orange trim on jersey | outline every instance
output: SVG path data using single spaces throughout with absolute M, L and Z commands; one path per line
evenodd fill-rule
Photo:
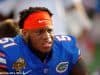
M 0 63 L 0 68 L 2 68 L 6 69 L 8 67 L 4 65 L 2 65 Z
M 1 51 L 0 53 L 0 57 L 5 57 L 5 53 L 4 55 Z
M 24 22 L 24 26 L 23 29 L 35 29 L 43 27 L 50 25 L 52 25 L 52 23 L 50 15 L 49 16 L 48 12 L 43 11 L 39 11 L 34 13 L 33 13 L 28 16 Z

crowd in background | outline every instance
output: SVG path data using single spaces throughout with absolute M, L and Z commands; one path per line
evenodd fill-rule
M 34 6 L 45 6 L 49 8 L 55 13 L 54 16 L 54 24 L 55 34 L 71 34 L 77 37 L 78 41 L 78 44 L 81 51 L 81 53 L 85 62 L 88 66 L 89 70 L 90 71 L 92 75 L 100 75 L 100 58 L 99 60 L 100 54 L 100 50 L 99 52 L 100 46 L 100 28 L 100 0 L 46 0 L 48 1 L 40 0 L 0 0 L 0 23 L 8 19 L 12 19 L 14 21 L 18 22 L 18 14 L 21 9 L 26 8 L 31 5 Z M 0 36 L 1 34 L 1 28 L 0 30 Z M 9 31 L 8 29 L 7 31 Z M 57 27 L 59 28 L 56 28 Z

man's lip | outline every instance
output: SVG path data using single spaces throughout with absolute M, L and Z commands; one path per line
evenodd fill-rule
M 47 42 L 42 45 L 45 47 L 51 47 L 52 46 L 52 42 Z

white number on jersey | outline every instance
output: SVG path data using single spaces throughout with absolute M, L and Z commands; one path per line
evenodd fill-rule
M 60 41 L 71 41 L 71 38 L 68 36 L 66 36 L 62 35 L 64 36 L 56 36 L 56 38 Z
M 2 44 L 4 48 L 6 48 L 10 46 L 16 45 L 16 44 L 12 38 L 4 38 L 0 39 L 0 44 Z

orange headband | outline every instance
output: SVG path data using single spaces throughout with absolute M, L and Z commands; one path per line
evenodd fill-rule
M 35 29 L 47 26 L 48 25 L 52 25 L 52 23 L 50 15 L 49 16 L 48 12 L 42 11 L 38 11 L 40 12 L 36 12 L 29 15 L 24 22 L 24 27 L 22 28 L 27 29 Z

